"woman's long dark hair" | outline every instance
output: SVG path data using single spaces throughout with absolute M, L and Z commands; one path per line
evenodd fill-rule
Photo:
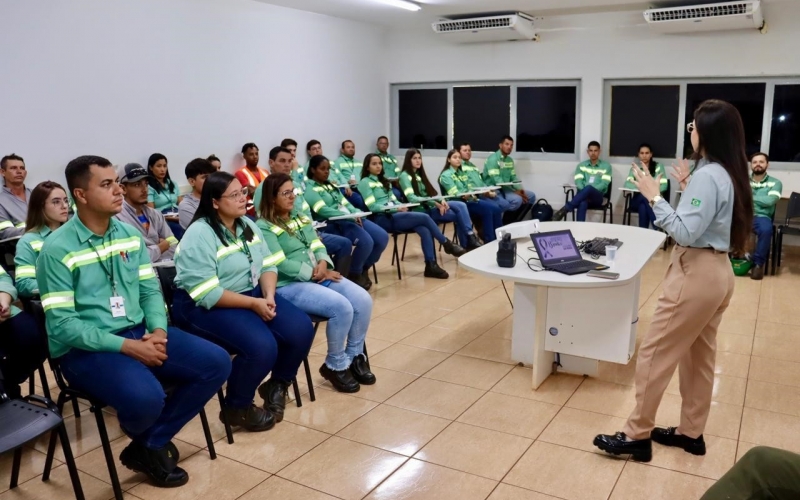
M 451 166 L 450 164 L 450 160 L 453 155 L 457 153 L 460 155 L 460 153 L 458 149 L 451 149 L 448 153 L 447 155 L 445 164 L 440 174 L 445 172 Z M 463 167 L 463 162 L 462 165 Z
M 153 176 L 152 168 L 158 161 L 163 160 L 168 163 L 167 159 L 163 154 L 155 153 L 148 158 L 148 173 L 150 174 L 147 179 L 149 186 L 154 188 L 160 194 L 166 187 L 172 195 L 175 193 L 177 188 L 175 184 L 171 179 L 168 168 L 166 174 L 163 185 Z
M 647 143 L 642 143 L 637 150 L 637 157 L 642 148 L 646 148 L 650 150 L 651 154 L 651 159 L 648 166 L 651 177 L 655 177 L 658 164 L 655 159 L 652 147 Z
M 372 175 L 369 170 L 369 165 L 373 157 L 381 159 L 379 155 L 372 153 L 365 155 L 362 167 L 361 177 L 362 179 L 368 177 Z M 377 175 L 378 179 L 381 183 L 386 191 L 391 191 L 391 185 L 389 181 L 385 178 L 385 173 L 382 167 L 380 174 Z M 382 160 L 381 161 L 381 165 L 383 165 Z
M 699 138 L 698 148 L 695 155 L 700 154 L 709 161 L 720 164 L 729 174 L 734 189 L 734 204 L 730 238 L 732 252 L 739 254 L 744 253 L 752 230 L 753 206 L 752 191 L 749 180 L 748 162 L 745 149 L 745 137 L 743 124 L 739 112 L 733 105 L 721 100 L 706 100 L 695 110 L 694 118 Z
M 415 195 L 420 196 L 419 188 L 415 180 L 415 175 L 419 175 L 426 190 L 427 196 L 436 196 L 438 193 L 430 182 L 425 171 L 423 163 L 418 170 L 414 170 L 412 163 L 412 159 L 414 155 L 418 154 L 422 157 L 421 151 L 413 148 L 407 150 L 402 167 L 402 171 L 407 173 L 411 178 L 412 187 Z
M 226 245 L 233 242 L 228 239 L 224 230 L 224 226 L 218 214 L 218 210 L 214 208 L 213 200 L 219 201 L 232 182 L 236 178 L 231 174 L 220 170 L 209 175 L 204 182 L 199 205 L 191 223 L 201 219 L 205 219 L 212 229 L 217 237 Z M 247 242 L 252 242 L 254 234 L 251 228 L 240 217 L 235 220 L 235 227 L 242 227 L 244 236 Z
M 289 228 L 285 221 L 279 217 L 275 209 L 275 203 L 278 197 L 281 186 L 287 183 L 292 183 L 291 177 L 286 174 L 274 174 L 267 177 L 263 182 L 263 187 L 261 203 L 259 209 L 259 216 L 269 222 L 283 229 L 292 235 L 295 232 Z M 313 158 L 322 158 L 319 155 Z
M 328 161 L 330 166 L 330 161 L 325 156 L 321 155 L 315 155 L 310 159 L 306 174 L 309 179 L 314 180 L 318 183 L 335 187 L 329 180 L 323 181 L 316 181 L 311 173 L 315 173 L 317 169 L 321 166 L 324 161 Z
M 66 194 L 66 190 L 58 183 L 51 181 L 45 181 L 40 183 L 33 189 L 31 193 L 26 221 L 26 228 L 25 232 L 38 231 L 42 229 L 46 224 L 46 219 L 44 209 L 47 199 L 53 190 L 60 189 Z

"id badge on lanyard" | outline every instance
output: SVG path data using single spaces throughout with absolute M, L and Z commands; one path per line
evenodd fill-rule
M 594 184 L 595 182 L 596 176 L 590 176 L 589 179 L 589 184 Z
M 343 204 L 339 204 L 338 209 L 338 210 L 344 214 L 345 214 L 349 213 L 345 206 Z
M 125 317 L 126 315 L 124 300 L 122 296 L 115 295 L 110 298 L 110 308 L 113 318 Z
M 261 271 L 260 267 L 256 262 L 252 262 L 254 263 L 251 263 L 251 279 L 252 285 L 254 288 L 258 285 L 260 277 Z
M 317 259 L 314 253 L 311 249 L 308 249 L 307 251 L 312 267 L 316 267 L 318 263 Z

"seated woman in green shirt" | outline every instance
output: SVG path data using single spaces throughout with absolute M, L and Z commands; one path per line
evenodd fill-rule
M 669 183 L 663 166 L 655 161 L 653 157 L 652 149 L 649 144 L 643 143 L 638 150 L 638 160 L 641 165 L 641 169 L 648 171 L 653 178 L 660 178 L 660 193 L 665 193 L 669 187 Z M 656 218 L 655 214 L 648 201 L 641 193 L 637 192 L 633 196 L 630 203 L 630 211 L 639 213 L 639 227 L 647 229 L 654 226 Z M 626 180 L 624 187 L 628 189 L 638 190 L 634 182 L 634 166 L 631 170 Z
M 277 295 L 289 301 L 306 313 L 328 318 L 326 332 L 328 343 L 328 352 L 324 363 L 320 368 L 320 373 L 337 391 L 351 393 L 360 391 L 360 384 L 371 385 L 377 380 L 370 370 L 364 353 L 364 343 L 372 312 L 372 299 L 367 291 L 333 270 L 333 264 L 313 227 L 313 222 L 302 215 L 291 216 L 296 194 L 290 176 L 286 174 L 272 174 L 264 181 L 263 196 L 258 210 L 259 216 L 257 224 L 265 236 L 270 247 L 286 257 L 277 263 L 278 272 Z
M 314 335 L 313 327 L 307 315 L 287 300 L 275 294 L 278 275 L 275 265 L 285 259 L 282 251 L 271 252 L 260 230 L 246 215 L 247 191 L 234 176 L 226 172 L 214 172 L 206 179 L 197 211 L 175 253 L 177 277 L 173 308 L 176 322 L 183 329 L 218 345 L 234 355 L 233 366 L 227 385 L 226 410 L 228 421 L 249 431 L 263 431 L 271 428 L 283 418 L 288 387 L 296 375 L 298 368 L 309 352 Z M 252 404 L 257 388 L 264 401 L 263 408 Z M 272 375 L 267 382 L 261 383 L 270 371 Z
M 412 210 L 428 213 L 434 221 L 438 223 L 451 222 L 455 223 L 459 244 L 465 247 L 467 251 L 480 247 L 481 243 L 475 235 L 467 206 L 464 202 L 455 200 L 448 201 L 444 199 L 425 202 L 425 198 L 437 196 L 437 192 L 429 180 L 423 165 L 421 151 L 411 148 L 406 153 L 399 179 L 400 186 L 409 202 L 414 203 L 421 203 L 420 207 L 416 207 Z
M 166 216 L 165 218 L 176 239 L 181 240 L 185 230 L 180 226 L 178 215 L 179 209 L 179 205 L 183 198 L 180 194 L 179 188 L 176 183 L 171 180 L 168 170 L 167 159 L 163 154 L 155 153 L 148 158 L 148 171 L 150 175 L 148 179 L 149 186 L 148 191 L 148 205 L 153 208 L 164 214 L 176 214 L 173 216 Z
M 466 253 L 465 249 L 446 238 L 431 217 L 425 213 L 409 212 L 407 208 L 392 208 L 400 202 L 393 193 L 390 182 L 386 179 L 383 173 L 383 162 L 378 154 L 368 154 L 364 159 L 359 186 L 359 191 L 363 196 L 365 204 L 374 215 L 374 222 L 388 232 L 400 232 L 415 231 L 420 237 L 425 263 L 424 276 L 440 279 L 447 279 L 450 275 L 438 265 L 435 253 L 434 239 L 442 244 L 446 253 L 457 257 Z
M 32 190 L 29 203 L 29 208 L 26 221 L 26 232 L 17 243 L 15 258 L 15 273 L 16 287 L 21 297 L 31 297 L 38 294 L 38 284 L 36 278 L 36 262 L 45 240 L 54 231 L 67 221 L 69 214 L 69 199 L 63 186 L 51 181 L 46 181 L 39 184 Z

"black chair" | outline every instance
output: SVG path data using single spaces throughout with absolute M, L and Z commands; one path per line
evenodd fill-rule
M 608 218 L 609 223 L 613 224 L 613 205 L 611 199 L 613 184 L 613 180 L 610 181 L 606 191 L 603 196 L 603 201 L 601 205 L 595 206 L 590 206 L 587 210 L 601 210 L 603 213 L 603 223 L 606 223 Z M 564 185 L 563 187 L 565 194 L 565 203 L 567 203 L 574 197 L 577 188 L 572 185 Z M 572 211 L 573 221 L 576 220 L 576 209 Z
M 458 241 L 459 245 L 465 247 L 468 242 L 460 242 L 457 237 L 457 229 L 455 223 L 453 223 L 453 236 L 450 241 Z M 404 233 L 404 241 L 402 249 L 400 261 L 404 261 L 405 254 L 407 242 L 407 238 L 409 233 Z M 440 231 L 445 234 L 448 222 L 442 222 Z M 441 251 L 443 247 L 443 243 L 439 243 L 439 251 Z
M 793 219 L 800 218 L 800 193 L 796 192 L 792 192 L 790 196 L 785 219 L 783 224 L 777 226 L 777 230 L 773 232 L 773 236 L 772 275 L 776 275 L 776 267 L 780 267 L 782 260 L 782 251 L 783 235 L 789 235 L 796 236 L 800 235 L 800 227 L 793 223 Z
M 84 495 L 63 418 L 55 404 L 48 398 L 32 395 L 21 399 L 9 400 L 3 387 L 3 375 L 0 371 L 0 454 L 12 451 L 14 452 L 10 482 L 10 488 L 15 489 L 18 484 L 23 448 L 25 444 L 33 441 L 46 433 L 50 432 L 53 440 L 56 435 L 60 437 L 62 448 L 76 499 L 84 500 Z M 49 479 L 49 469 L 41 480 L 45 481 Z
M 15 237 L 7 238 L 0 241 L 0 264 L 13 279 L 15 275 L 15 258 L 16 246 L 21 236 L 17 236 Z

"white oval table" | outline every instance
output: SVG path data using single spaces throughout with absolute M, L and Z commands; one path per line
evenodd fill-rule
M 501 268 L 496 264 L 497 241 L 487 244 L 460 257 L 459 264 L 469 270 L 488 277 L 514 282 L 512 346 L 512 359 L 533 367 L 533 389 L 538 388 L 554 369 L 555 353 L 559 354 L 561 371 L 597 376 L 598 360 L 627 364 L 634 354 L 638 316 L 640 280 L 642 269 L 663 243 L 666 236 L 661 232 L 622 225 L 567 221 L 540 223 L 540 232 L 570 229 L 578 242 L 600 237 L 619 239 L 623 243 L 610 270 L 621 275 L 618 280 L 609 280 L 589 277 L 585 274 L 570 276 L 551 271 L 533 272 L 528 265 L 528 259 L 537 257 L 530 237 L 517 239 L 517 260 L 514 268 Z M 539 260 L 531 260 L 534 269 L 539 267 Z M 605 257 L 599 257 L 598 262 L 605 263 Z

